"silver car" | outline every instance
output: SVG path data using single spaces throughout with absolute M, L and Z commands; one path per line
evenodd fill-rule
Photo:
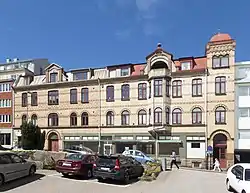
M 27 176 L 32 176 L 35 174 L 36 170 L 36 165 L 34 162 L 30 162 L 25 160 L 19 156 L 13 153 L 9 152 L 0 152 L 0 186 L 4 184 L 6 182 L 10 181 Z

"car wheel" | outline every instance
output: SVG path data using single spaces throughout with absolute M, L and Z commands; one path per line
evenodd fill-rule
M 244 189 L 242 192 L 242 193 L 246 193 Z
M 228 179 L 227 178 L 226 184 L 227 190 L 231 192 L 232 190 L 233 192 L 233 190 Z
M 64 177 L 68 177 L 70 176 L 66 173 L 62 173 L 62 174 Z
M 93 177 L 93 173 L 91 169 L 90 168 L 87 172 L 87 178 L 92 178 Z
M 97 178 L 98 182 L 104 182 L 104 179 L 102 178 Z
M 0 174 L 0 188 L 4 183 L 4 178 L 2 174 Z
M 124 183 L 127 184 L 129 183 L 130 178 L 128 172 L 125 172 L 124 177 Z
M 35 166 L 31 166 L 31 167 L 29 171 L 29 176 L 34 176 L 36 171 L 36 167 Z

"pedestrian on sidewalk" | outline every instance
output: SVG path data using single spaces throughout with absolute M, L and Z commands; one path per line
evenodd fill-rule
M 173 150 L 172 152 L 172 155 L 170 156 L 171 158 L 171 166 L 170 167 L 172 171 L 172 169 L 173 163 L 179 170 L 179 167 L 176 161 L 176 154 Z
M 216 171 L 217 168 L 219 172 L 221 172 L 220 163 L 218 159 L 216 158 L 215 157 L 214 167 L 213 171 Z

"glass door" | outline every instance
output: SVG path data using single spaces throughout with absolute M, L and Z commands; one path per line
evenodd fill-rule
M 104 144 L 104 155 L 111 155 L 112 153 L 112 144 Z

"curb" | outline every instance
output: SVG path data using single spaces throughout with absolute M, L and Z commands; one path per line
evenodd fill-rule
M 188 170 L 192 171 L 190 170 L 195 171 L 207 172 L 214 173 L 219 173 L 226 174 L 227 171 L 223 170 L 222 171 L 222 172 L 210 170 L 203 169 L 189 168 L 184 167 L 180 167 L 180 169 L 187 170 Z

